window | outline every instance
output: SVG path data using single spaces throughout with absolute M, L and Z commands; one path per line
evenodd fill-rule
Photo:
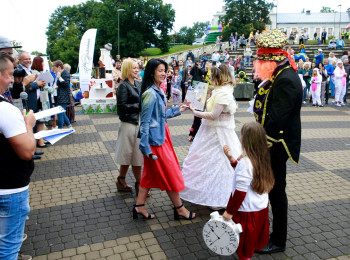
M 329 37 L 333 35 L 333 28 L 328 28 L 328 35 L 327 36 Z
M 321 37 L 321 28 L 316 28 L 317 37 Z

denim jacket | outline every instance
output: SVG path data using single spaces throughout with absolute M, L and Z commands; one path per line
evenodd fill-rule
M 155 146 L 160 146 L 164 143 L 165 139 L 165 125 L 166 119 L 178 116 L 181 114 L 179 108 L 180 107 L 174 107 L 167 110 L 165 106 L 166 102 L 166 98 L 164 92 L 159 88 L 154 85 L 144 92 L 141 97 L 141 121 L 140 126 L 137 137 L 142 139 L 140 141 L 139 147 L 143 155 L 148 155 L 152 153 L 150 145 Z

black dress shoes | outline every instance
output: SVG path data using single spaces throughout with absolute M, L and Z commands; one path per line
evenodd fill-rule
M 277 246 L 271 242 L 271 240 L 270 239 L 268 243 L 263 249 L 256 251 L 255 252 L 255 253 L 262 254 L 269 254 L 274 253 L 281 252 L 285 251 L 285 247 L 286 246 L 282 247 Z
M 34 160 L 42 159 L 41 158 L 41 156 L 37 155 L 35 155 L 31 158 Z
M 43 155 L 45 153 L 43 152 L 39 152 L 35 151 L 35 155 Z

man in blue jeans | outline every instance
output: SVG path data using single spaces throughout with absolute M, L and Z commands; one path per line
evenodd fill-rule
M 0 176 L 0 259 L 5 260 L 17 260 L 19 251 L 22 243 L 26 218 L 30 210 L 28 190 L 31 175 L 34 169 L 34 163 L 32 158 L 35 151 L 36 143 L 33 133 L 33 128 L 36 122 L 32 109 L 26 114 L 25 109 L 22 113 L 19 109 L 11 104 L 8 100 L 3 97 L 3 94 L 13 82 L 13 58 L 5 52 L 0 52 L 0 148 L 0 163 L 1 167 Z

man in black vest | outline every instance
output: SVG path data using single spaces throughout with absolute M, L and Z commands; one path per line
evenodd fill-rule
M 13 73 L 14 69 L 13 64 L 14 60 L 11 56 L 4 52 L 0 52 L 0 148 L 0 165 L 1 165 L 0 178 L 0 259 L 17 259 L 22 242 L 24 232 L 25 220 L 30 210 L 29 205 L 29 197 L 28 192 L 30 177 L 34 169 L 34 163 L 32 159 L 35 151 L 36 144 L 32 130 L 36 121 L 32 110 L 26 114 L 10 103 L 3 96 L 9 85 L 13 83 Z
M 299 159 L 301 140 L 301 123 L 300 114 L 303 92 L 302 85 L 297 73 L 297 67 L 290 54 L 282 50 L 284 46 L 288 43 L 288 39 L 283 33 L 278 30 L 270 30 L 263 33 L 259 36 L 256 42 L 258 60 L 254 62 L 254 68 L 257 76 L 263 81 L 259 86 L 255 100 L 253 111 L 256 119 L 265 129 L 270 150 L 271 164 L 275 179 L 275 185 L 269 194 L 269 198 L 272 210 L 273 220 L 272 231 L 269 242 L 265 247 L 256 253 L 267 254 L 284 251 L 286 246 L 287 234 L 287 219 L 288 203 L 286 191 L 286 163 L 289 157 L 293 163 L 297 164 Z

